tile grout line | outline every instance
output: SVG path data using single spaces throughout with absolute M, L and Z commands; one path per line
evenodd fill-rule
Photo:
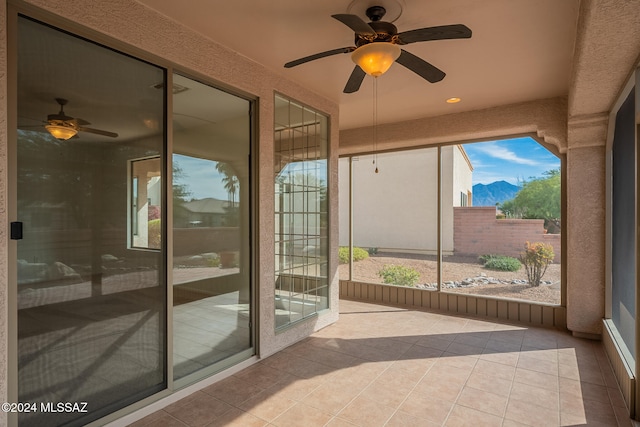
M 453 410 L 459 399 L 462 392 L 467 385 L 473 371 L 477 365 L 479 359 L 480 361 L 480 356 L 477 358 L 475 358 L 475 362 L 470 374 L 455 399 L 454 404 L 449 412 L 442 425 L 445 425 L 449 419 Z M 489 338 L 485 344 L 483 348 L 483 354 L 487 347 L 486 346 L 490 338 L 491 334 L 489 334 Z M 494 325 L 494 328 L 491 333 L 495 332 L 496 325 Z M 506 419 L 502 416 L 502 424 L 504 424 L 504 420 Z M 490 415 L 494 415 L 483 411 L 479 411 Z M 504 412 L 506 412 L 506 404 Z M 463 405 L 459 406 L 467 407 Z M 469 409 L 475 409 L 474 407 Z
M 393 412 L 388 418 L 382 426 L 386 426 L 389 422 L 398 412 L 400 408 L 408 399 L 410 394 L 414 391 L 418 384 L 422 381 L 429 371 L 433 368 L 434 364 L 432 364 L 425 372 L 411 389 L 407 394 L 407 395 L 397 406 Z M 422 347 L 415 343 L 404 352 L 406 353 L 415 346 Z M 444 352 L 442 352 L 438 359 L 441 357 Z
M 393 414 L 388 418 L 384 425 L 386 426 L 393 416 L 398 412 L 400 407 L 406 402 L 410 395 L 417 386 L 424 378 L 433 367 L 436 364 L 434 363 L 427 370 L 420 379 L 403 400 L 397 407 Z M 469 378 L 467 378 L 464 384 L 461 389 L 458 393 L 454 401 L 452 406 L 447 415 L 443 421 L 442 425 L 446 424 L 449 417 L 454 408 L 457 401 Z M 439 361 L 445 353 L 446 349 L 442 350 L 440 356 L 437 357 Z M 455 341 L 455 337 L 446 348 L 448 349 Z M 477 362 L 478 358 L 475 358 L 474 369 Z M 462 327 L 466 326 L 468 323 L 468 318 L 467 320 Z M 413 344 L 411 348 L 416 345 L 420 347 L 423 347 L 417 344 Z M 460 334 L 460 331 L 455 333 L 456 336 Z
M 515 381 L 516 374 L 518 367 L 518 363 L 519 363 L 523 345 L 523 343 L 520 343 L 520 348 L 517 353 L 518 355 L 514 368 L 514 372 L 509 389 L 507 396 L 507 400 L 503 411 L 502 418 L 502 426 L 507 419 L 507 415 L 509 404 L 511 400 L 511 395 Z M 523 340 L 524 342 L 524 335 Z

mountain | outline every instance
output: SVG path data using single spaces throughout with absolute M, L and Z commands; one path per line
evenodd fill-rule
M 501 181 L 497 181 L 487 185 L 483 184 L 477 184 L 472 187 L 473 194 L 472 205 L 475 206 L 494 206 L 498 203 L 503 203 L 503 202 L 514 198 L 516 194 L 521 188 L 503 180 Z

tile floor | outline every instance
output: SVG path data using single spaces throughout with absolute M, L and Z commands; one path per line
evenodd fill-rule
M 189 396 L 135 423 L 136 427 L 145 426 L 364 426 L 571 426 L 582 425 L 605 426 L 631 426 L 623 401 L 601 343 L 575 338 L 566 332 L 517 326 L 497 322 L 342 300 L 339 322 L 235 375 Z
M 175 378 L 181 378 L 198 370 L 211 365 L 229 356 L 250 348 L 251 344 L 249 323 L 250 319 L 249 304 L 243 302 L 238 291 L 208 297 L 178 305 L 174 307 L 173 325 L 174 339 L 174 372 Z

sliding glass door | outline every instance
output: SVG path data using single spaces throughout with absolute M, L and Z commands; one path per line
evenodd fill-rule
M 174 379 L 188 383 L 232 363 L 238 358 L 251 354 L 252 342 L 251 334 L 250 249 L 250 172 L 249 158 L 251 142 L 249 101 L 180 75 L 174 75 L 173 80 L 173 304 L 173 357 Z
M 84 425 L 160 392 L 172 392 L 254 355 L 251 232 L 251 101 L 175 73 L 168 78 L 167 70 L 23 16 L 18 16 L 16 33 L 17 71 L 16 209 L 18 221 L 12 224 L 12 239 L 17 240 L 16 264 L 17 278 L 17 401 L 35 403 L 38 410 L 17 415 L 20 425 Z M 59 402 L 79 403 L 74 411 L 56 410 Z M 174 133 L 166 133 L 170 122 Z
M 17 209 L 23 238 L 17 242 L 18 396 L 20 402 L 37 402 L 39 411 L 19 414 L 20 424 L 42 426 L 68 424 L 82 425 L 166 388 L 166 273 L 165 236 L 166 212 L 163 191 L 165 187 L 164 87 L 165 70 L 23 17 L 18 20 L 18 74 Z M 78 411 L 43 412 L 41 404 L 76 401 L 81 404 Z

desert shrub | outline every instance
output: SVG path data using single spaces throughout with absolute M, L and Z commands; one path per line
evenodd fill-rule
M 500 255 L 492 254 L 486 254 L 479 256 L 478 261 L 483 265 L 484 265 L 491 259 L 495 258 L 500 257 Z
M 158 249 L 162 248 L 161 247 L 161 219 L 155 219 L 148 222 L 148 248 Z
M 376 255 L 378 252 L 378 248 L 368 248 L 367 251 L 370 256 Z
M 395 265 L 386 265 L 379 271 L 379 275 L 385 284 L 391 284 L 401 286 L 413 287 L 418 282 L 420 275 L 418 271 L 410 267 Z
M 354 262 L 358 261 L 363 260 L 369 257 L 369 253 L 362 248 L 358 247 L 353 247 L 353 258 Z M 339 263 L 344 264 L 349 263 L 349 247 L 339 247 Z
M 531 286 L 539 286 L 542 278 L 555 256 L 552 245 L 539 242 L 531 243 L 527 241 L 525 244 L 525 251 L 521 255 L 520 259 L 526 270 L 528 281 Z
M 495 255 L 485 261 L 484 267 L 488 269 L 502 271 L 508 271 L 513 272 L 518 271 L 521 267 L 521 263 L 518 259 L 511 257 L 507 256 Z

